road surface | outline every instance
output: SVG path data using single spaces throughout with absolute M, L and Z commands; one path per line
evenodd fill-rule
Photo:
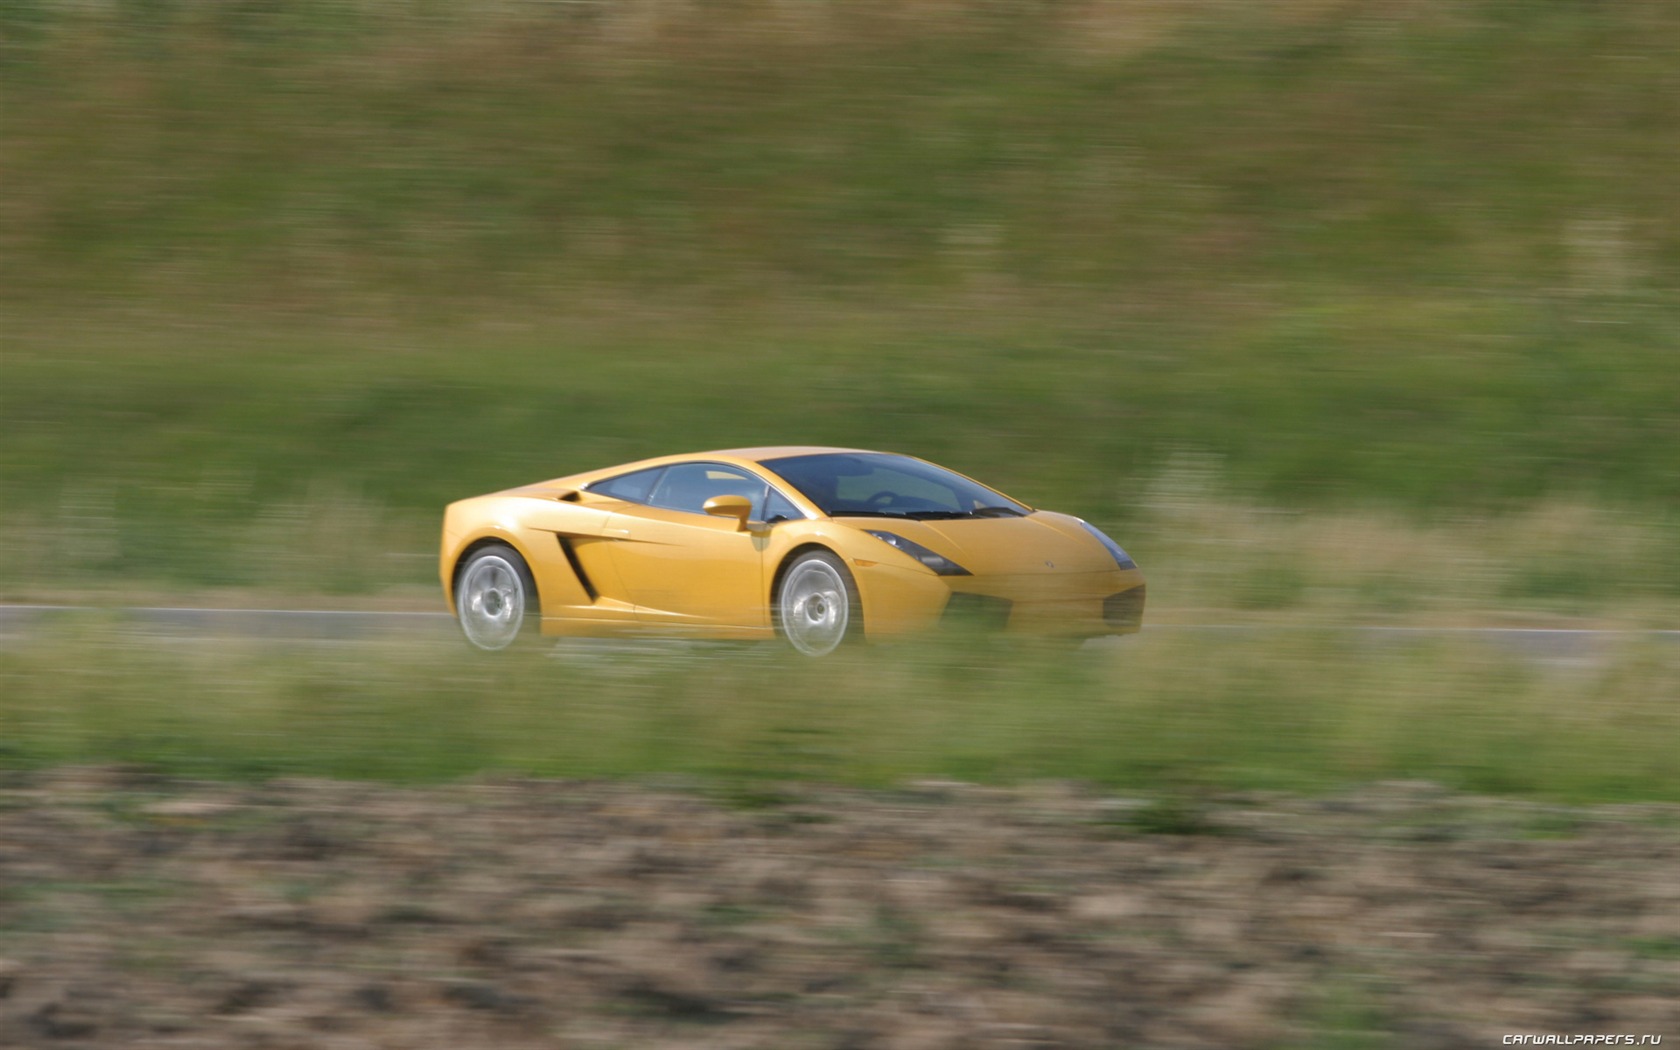
M 0 639 L 19 639 L 44 626 L 100 617 L 124 628 L 176 638 L 227 638 L 347 642 L 409 638 L 459 639 L 457 629 L 449 613 L 336 610 L 290 610 L 251 608 L 158 607 L 106 607 L 14 604 L 0 606 Z M 1608 645 L 1639 638 L 1680 642 L 1680 630 L 1282 624 L 1155 624 L 1144 627 L 1147 634 L 1197 633 L 1242 636 L 1312 632 L 1344 632 L 1380 643 L 1401 644 L 1420 640 L 1458 637 L 1483 641 L 1539 659 L 1571 659 L 1592 656 Z M 595 642 L 606 649 L 618 644 L 647 645 L 645 640 L 632 643 Z M 1103 639 L 1090 644 L 1099 645 L 1124 639 Z

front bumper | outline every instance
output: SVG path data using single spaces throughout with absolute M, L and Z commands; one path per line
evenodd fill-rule
M 1146 591 L 1142 573 L 1136 569 L 1081 573 L 1049 573 L 1021 576 L 944 576 L 878 565 L 851 567 L 863 600 L 865 633 L 871 638 L 889 638 L 953 625 L 1026 634 L 1069 637 L 1093 637 L 1137 632 L 1141 627 Z

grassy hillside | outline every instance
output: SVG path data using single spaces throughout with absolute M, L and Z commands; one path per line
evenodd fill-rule
M 1222 3 L 888 3 L 851 5 L 644 2 L 443 5 L 415 0 L 317 0 L 283 5 L 175 0 L 90 5 L 34 0 L 6 5 L 7 283 L 10 291 L 119 292 L 306 306 L 383 291 L 406 302 L 575 298 L 595 283 L 662 296 L 701 287 L 722 298 L 851 293 L 902 297 L 979 280 L 1038 298 L 1135 299 L 1135 285 L 1263 305 L 1298 305 L 1330 290 L 1429 299 L 1463 294 L 1624 293 L 1671 288 L 1680 263 L 1680 205 L 1672 194 L 1680 19 L 1669 4 L 1463 0 Z
M 946 461 L 1034 502 L 1144 529 L 1138 493 L 1183 459 L 1212 464 L 1239 500 L 1286 509 L 1378 507 L 1429 527 L 1467 513 L 1522 517 L 1540 500 L 1666 530 L 1680 489 L 1680 153 L 1680 10 L 1663 3 L 1323 0 L 1042 3 L 442 3 L 408 0 L 211 3 L 207 0 L 31 0 L 0 7 L 0 565 L 42 587 L 100 578 L 362 590 L 425 577 L 422 554 L 443 500 L 653 452 L 765 441 L 817 441 L 903 449 Z M 1637 556 L 1613 575 L 1672 598 L 1680 569 Z M 1560 556 L 1579 564 L 1603 557 L 1586 534 Z

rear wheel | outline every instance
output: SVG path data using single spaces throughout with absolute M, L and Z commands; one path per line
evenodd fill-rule
M 476 647 L 487 650 L 503 650 L 527 633 L 534 633 L 540 618 L 534 581 L 523 558 L 510 547 L 495 543 L 473 552 L 463 564 L 459 573 L 455 597 L 457 616 L 466 638 Z
M 811 551 L 796 558 L 783 575 L 776 593 L 776 620 L 781 633 L 797 651 L 810 656 L 825 656 L 861 632 L 862 621 L 861 606 L 854 581 L 842 561 L 828 551 Z

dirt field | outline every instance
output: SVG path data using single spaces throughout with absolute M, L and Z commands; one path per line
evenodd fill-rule
M 429 789 L 296 781 L 244 786 L 167 781 L 124 771 L 80 769 L 12 776 L 0 784 L 0 1046 L 167 1048 L 716 1048 L 1379 1047 L 1497 1046 L 1505 1032 L 1680 1034 L 1680 806 L 1567 807 L 1455 797 L 1425 784 L 1386 784 L 1335 798 L 1227 797 L 1196 805 L 1147 803 L 1054 784 L 1009 790 L 929 783 L 886 794 L 799 788 L 719 799 L 686 786 L 496 780 Z

